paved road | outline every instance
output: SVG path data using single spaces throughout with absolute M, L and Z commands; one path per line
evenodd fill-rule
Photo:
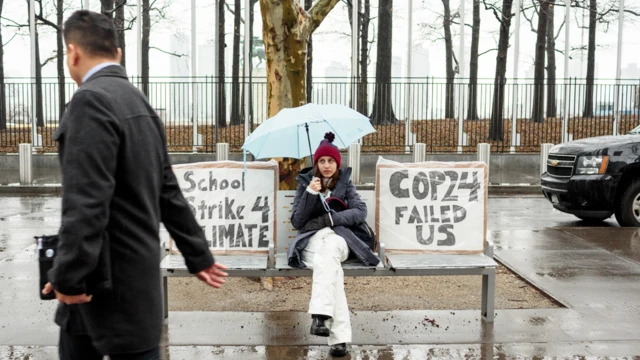
M 489 199 L 488 236 L 495 244 L 496 257 L 534 285 L 544 290 L 567 307 L 554 309 L 496 310 L 496 323 L 487 325 L 479 321 L 478 311 L 430 311 L 359 312 L 353 315 L 354 341 L 350 355 L 352 359 L 496 358 L 535 357 L 573 358 L 578 356 L 620 358 L 640 355 L 640 229 L 619 228 L 613 219 L 594 226 L 553 210 L 545 198 L 534 196 L 519 197 L 493 197 Z M 55 232 L 59 224 L 60 199 L 55 197 L 16 198 L 0 196 L 0 285 L 3 290 L 0 296 L 0 359 L 48 359 L 56 357 L 56 326 L 51 322 L 54 303 L 39 301 L 36 297 L 37 266 L 33 254 L 32 236 Z M 303 313 L 172 312 L 164 341 L 165 359 L 325 359 L 328 355 L 322 340 L 307 335 L 308 315 Z M 436 320 L 440 327 L 426 326 L 421 322 L 425 316 Z

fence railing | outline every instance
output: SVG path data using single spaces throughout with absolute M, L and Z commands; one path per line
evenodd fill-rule
M 443 78 L 395 79 L 385 85 L 366 80 L 353 85 L 348 79 L 334 78 L 314 79 L 310 99 L 317 104 L 335 103 L 352 107 L 352 93 L 356 90 L 356 109 L 370 118 L 378 131 L 364 138 L 363 152 L 405 152 L 415 142 L 425 143 L 429 152 L 475 151 L 477 143 L 490 142 L 493 152 L 538 152 L 541 143 L 559 143 L 563 141 L 603 135 L 624 134 L 640 124 L 640 80 L 599 80 L 592 86 L 579 79 L 558 80 L 554 85 L 536 84 L 531 80 L 507 80 L 497 86 L 492 79 L 482 79 L 472 86 L 466 78 L 449 84 Z M 248 121 L 252 130 L 268 118 L 266 79 L 252 79 L 251 83 L 240 82 L 234 85 L 230 78 L 222 82 L 212 77 L 193 78 L 151 78 L 148 85 L 148 98 L 165 125 L 169 150 L 176 152 L 191 152 L 194 148 L 199 152 L 214 152 L 217 142 L 230 143 L 232 152 L 239 149 L 244 140 L 245 103 L 244 88 L 250 85 Z M 44 152 L 56 152 L 56 144 L 50 139 L 60 121 L 59 87 L 56 79 L 43 79 L 40 96 L 34 96 L 35 85 L 28 79 L 6 79 L 4 86 L 4 104 L 0 103 L 0 114 L 6 114 L 4 121 L 0 120 L 0 153 L 18 152 L 18 143 L 32 143 L 32 125 L 36 124 L 36 132 L 43 143 L 35 143 Z M 64 85 L 66 99 L 70 98 L 77 87 L 71 80 Z M 139 79 L 131 79 L 135 85 L 142 89 Z

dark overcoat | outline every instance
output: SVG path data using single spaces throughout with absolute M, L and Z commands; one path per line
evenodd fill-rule
M 146 351 L 160 344 L 163 320 L 160 269 L 159 225 L 162 221 L 185 258 L 188 269 L 193 273 L 206 269 L 214 263 L 203 233 L 181 192 L 169 161 L 163 125 L 144 95 L 128 81 L 124 68 L 120 66 L 107 66 L 90 77 L 74 94 L 54 138 L 58 141 L 62 178 L 62 210 L 59 248 L 49 278 L 56 290 L 67 295 L 79 295 L 102 287 L 95 282 L 108 281 L 110 290 L 96 291 L 91 302 L 82 305 L 60 306 L 55 320 L 64 329 L 77 333 L 86 330 L 98 350 L 105 355 Z M 109 276 L 105 278 L 95 277 L 100 256 L 104 251 L 110 253 Z M 103 245 L 108 239 L 108 247 L 103 250 Z

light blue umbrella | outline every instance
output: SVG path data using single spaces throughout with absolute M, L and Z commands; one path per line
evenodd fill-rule
M 251 152 L 258 159 L 278 157 L 294 158 L 298 159 L 312 155 L 327 132 L 332 132 L 336 135 L 333 144 L 340 148 L 345 148 L 364 136 L 376 131 L 371 124 L 369 118 L 352 109 L 342 105 L 333 104 L 327 105 L 308 104 L 295 108 L 287 108 L 282 110 L 277 114 L 263 123 L 245 140 L 242 149 Z

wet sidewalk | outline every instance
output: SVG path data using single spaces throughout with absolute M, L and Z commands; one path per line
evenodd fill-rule
M 555 309 L 496 310 L 495 324 L 485 324 L 480 319 L 478 310 L 359 311 L 352 314 L 354 342 L 347 359 L 510 358 L 573 358 L 577 357 L 640 358 L 640 229 L 620 228 L 611 219 L 599 227 L 589 227 L 567 215 L 552 211 L 544 199 L 536 197 L 489 199 L 489 238 L 495 242 L 495 258 L 566 307 Z M 57 328 L 52 321 L 54 303 L 37 299 L 37 265 L 31 244 L 33 235 L 55 232 L 59 224 L 59 198 L 0 198 L 0 285 L 3 290 L 0 296 L 0 359 L 56 359 Z M 170 312 L 164 343 L 165 359 L 330 359 L 324 339 L 308 335 L 309 315 L 297 312 Z M 434 320 L 435 324 L 424 321 L 425 317 Z

